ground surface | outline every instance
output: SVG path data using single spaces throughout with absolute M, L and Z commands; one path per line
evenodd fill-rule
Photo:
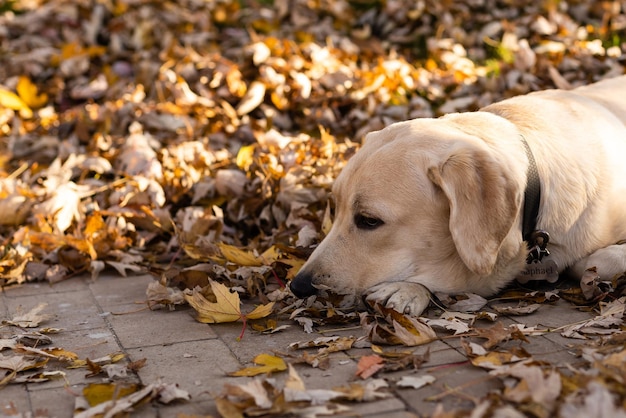
M 58 334 L 52 334 L 53 345 L 77 353 L 79 357 L 93 359 L 117 352 L 123 353 L 128 357 L 122 362 L 146 359 L 145 365 L 137 371 L 118 381 L 142 383 L 146 385 L 159 381 L 176 384 L 191 395 L 191 400 L 165 405 L 154 402 L 136 408 L 131 416 L 144 417 L 170 417 L 182 414 L 197 416 L 218 415 L 214 398 L 224 391 L 224 384 L 242 384 L 254 378 L 248 377 L 233 377 L 226 375 L 250 363 L 259 352 L 290 353 L 289 344 L 319 337 L 321 333 L 306 334 L 301 327 L 294 325 L 277 334 L 265 335 L 248 329 L 243 339 L 237 340 L 241 328 L 240 324 L 200 324 L 194 320 L 191 309 L 151 311 L 145 309 L 146 287 L 153 279 L 148 276 L 123 278 L 108 275 L 93 281 L 87 278 L 77 278 L 56 284 L 31 284 L 5 291 L 0 297 L 0 316 L 11 319 L 20 306 L 28 309 L 44 300 L 48 305 L 44 311 L 52 315 L 42 326 L 60 328 Z M 344 402 L 351 410 L 341 416 L 377 416 L 396 417 L 432 415 L 440 403 L 446 410 L 473 409 L 475 401 L 484 397 L 489 391 L 502 388 L 502 382 L 470 364 L 458 338 L 447 338 L 411 349 L 417 354 L 430 353 L 429 358 L 419 369 L 379 374 L 388 384 L 390 397 L 370 402 L 356 403 Z M 107 381 L 101 376 L 86 378 L 87 370 L 51 365 L 47 368 L 66 371 L 66 380 L 58 379 L 43 383 L 11 384 L 0 390 L 3 415 L 26 417 L 29 412 L 37 416 L 67 417 L 72 415 L 77 397 L 88 384 Z M 362 380 L 356 377 L 357 362 L 361 356 L 372 353 L 370 348 L 353 349 L 349 351 L 333 353 L 330 357 L 330 368 L 322 370 L 303 365 L 295 366 L 308 389 L 327 389 Z M 562 371 L 578 365 L 582 361 L 576 353 L 577 341 L 565 338 L 555 332 L 529 338 L 529 343 L 514 341 L 502 344 L 505 349 L 522 346 L 538 361 Z M 594 314 L 580 312 L 567 302 L 561 301 L 555 304 L 543 305 L 536 313 L 524 317 L 524 323 L 542 328 L 554 328 L 593 318 Z M 420 389 L 399 388 L 395 383 L 403 376 L 433 375 L 436 382 Z M 322 335 L 363 335 L 363 329 L 353 327 L 344 331 L 336 330 Z M 500 321 L 506 325 L 518 322 L 515 317 L 502 316 Z M 286 376 L 284 372 L 274 375 L 283 383 Z

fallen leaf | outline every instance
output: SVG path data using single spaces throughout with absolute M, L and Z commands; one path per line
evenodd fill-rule
M 532 356 L 520 348 L 515 350 L 505 351 L 491 351 L 484 353 L 486 354 L 471 357 L 470 361 L 474 365 L 486 369 L 497 369 L 501 366 L 518 362 L 529 359 Z
M 259 365 L 241 369 L 235 372 L 229 373 L 230 376 L 255 376 L 261 374 L 270 374 L 276 372 L 287 370 L 287 365 L 282 358 L 266 354 L 260 354 L 254 358 L 253 362 Z
M 106 416 L 117 416 L 117 414 L 128 413 L 135 410 L 138 405 L 146 403 L 151 400 L 157 400 L 163 403 L 168 403 L 175 399 L 186 400 L 190 399 L 188 392 L 179 389 L 174 385 L 162 383 L 146 385 L 143 389 L 134 384 L 127 385 L 109 384 L 91 384 L 83 389 L 83 395 L 92 407 L 82 411 L 75 411 L 74 417 L 83 418 L 89 418 L 103 416 L 106 412 Z
M 425 344 L 436 338 L 436 333 L 425 323 L 416 318 L 404 315 L 396 311 L 382 307 L 377 304 L 376 308 L 379 312 L 384 314 L 384 319 L 376 316 L 365 313 L 360 313 L 361 325 L 365 330 L 371 342 L 377 344 L 402 344 L 408 346 L 415 346 Z
M 471 330 L 470 329 L 469 325 L 456 318 L 452 318 L 446 319 L 442 318 L 438 319 L 431 319 L 425 318 L 424 322 L 431 327 L 438 327 L 449 330 L 454 331 L 454 335 L 466 333 Z
M 237 107 L 237 114 L 240 116 L 245 115 L 249 113 L 258 107 L 264 100 L 265 96 L 266 88 L 264 83 L 258 81 L 254 81 L 249 87 L 247 92 Z
M 504 392 L 504 397 L 516 403 L 525 403 L 532 402 L 540 406 L 549 412 L 553 409 L 558 397 L 560 396 L 562 387 L 559 373 L 553 370 L 545 370 L 539 366 L 518 363 L 511 366 L 507 366 L 494 370 L 492 373 L 496 375 L 504 375 L 513 377 L 519 379 L 517 385 L 511 388 L 506 388 Z
M 585 339 L 587 335 L 608 334 L 614 332 L 616 328 L 623 324 L 623 320 L 625 308 L 625 303 L 626 298 L 624 297 L 609 303 L 601 305 L 603 308 L 601 314 L 592 319 L 564 327 L 561 335 L 571 338 Z
M 223 243 L 218 243 L 218 247 L 223 257 L 228 261 L 240 266 L 249 266 L 254 267 L 266 265 L 270 265 L 279 258 L 280 253 L 275 246 L 271 247 L 259 256 L 256 255 L 251 252 L 245 251 L 234 246 Z
M 419 389 L 436 381 L 436 379 L 434 376 L 425 374 L 427 375 L 415 376 L 403 376 L 396 384 L 397 386 L 402 387 L 407 387 L 415 389 Z
M 139 390 L 139 386 L 136 384 L 103 383 L 92 383 L 83 388 L 83 395 L 91 407 L 92 406 L 96 406 L 108 401 L 126 396 Z
M 158 388 L 156 400 L 163 404 L 168 404 L 174 401 L 187 401 L 191 399 L 190 394 L 186 391 L 179 388 L 177 384 L 161 384 Z
M 288 344 L 290 349 L 320 348 L 327 350 L 332 347 L 342 347 L 336 350 L 329 350 L 332 351 L 340 351 L 345 350 L 350 348 L 356 339 L 355 337 L 349 337 L 332 336 L 328 337 L 319 337 L 313 340 L 305 341 L 300 341 Z
M 9 370 L 0 380 L 0 388 L 16 378 L 18 372 L 38 368 L 44 367 L 49 359 L 40 360 L 36 358 L 28 357 L 20 355 L 14 356 L 4 356 L 0 354 L 0 369 Z
M 384 367 L 384 359 L 378 355 L 374 354 L 375 355 L 362 356 L 359 360 L 357 367 L 356 375 L 362 379 L 366 379 L 370 377 Z
M 222 397 L 234 398 L 236 400 L 243 398 L 252 398 L 255 406 L 257 406 L 263 409 L 267 409 L 271 408 L 273 403 L 268 392 L 264 386 L 263 381 L 256 379 L 239 385 L 225 384 L 224 387 L 225 392 Z
M 47 314 L 40 314 L 48 305 L 47 303 L 43 302 L 24 314 L 20 314 L 14 317 L 10 320 L 3 320 L 2 323 L 6 325 L 10 325 L 18 327 L 27 328 L 33 328 L 39 326 L 41 322 L 48 320 L 51 316 Z
M 69 384 L 65 372 L 60 370 L 54 371 L 43 371 L 43 372 L 26 375 L 18 376 L 10 382 L 13 383 L 38 383 L 47 382 L 53 379 L 64 379 L 66 384 Z
M 51 344 L 53 339 L 44 334 L 40 328 L 39 332 L 34 331 L 30 332 L 17 334 L 12 337 L 14 341 L 28 347 L 39 347 Z
M 476 312 L 483 308 L 487 303 L 486 299 L 476 294 L 469 293 L 454 295 L 436 293 L 436 295 L 446 308 L 453 309 L 460 312 Z
M 33 113 L 29 106 L 16 94 L 4 88 L 0 87 L 0 106 L 6 107 L 6 108 L 19 111 L 21 116 L 25 118 L 25 119 L 29 119 L 33 117 Z
M 147 286 L 146 293 L 147 303 L 151 308 L 159 305 L 163 305 L 172 309 L 177 305 L 183 304 L 186 301 L 184 293 L 179 289 L 174 288 L 164 285 L 162 281 L 153 281 Z
M 486 339 L 487 341 L 483 343 L 484 348 L 491 349 L 501 342 L 515 339 L 528 342 L 523 334 L 522 334 L 517 327 L 506 327 L 500 322 L 498 322 L 491 327 L 487 328 L 476 328 L 474 331 L 478 337 Z
M 208 301 L 202 294 L 198 288 L 193 289 L 192 293 L 185 293 L 185 298 L 190 305 L 197 311 L 197 321 L 204 323 L 212 323 L 233 322 L 241 319 L 245 324 L 248 319 L 257 319 L 265 317 L 271 314 L 275 302 L 257 306 L 253 311 L 245 314 L 241 312 L 240 300 L 239 295 L 235 292 L 231 292 L 229 288 L 222 284 L 209 279 L 211 289 L 216 297 L 217 301 L 213 302 Z
M 600 277 L 597 272 L 597 267 L 592 267 L 592 268 L 585 270 L 580 280 L 580 284 L 581 290 L 583 295 L 586 300 L 591 300 L 601 292 L 598 288 L 598 284 Z
M 29 214 L 33 204 L 26 196 L 16 195 L 11 195 L 0 200 L 0 225 L 13 225 L 15 226 L 23 224 Z
M 46 104 L 48 100 L 48 96 L 44 93 L 40 94 L 38 91 L 38 87 L 31 81 L 29 77 L 25 76 L 20 76 L 17 83 L 16 89 L 18 94 L 25 104 L 31 108 L 34 109 L 40 108 Z
M 527 315 L 535 312 L 542 306 L 539 304 L 529 304 L 531 305 L 519 306 L 515 307 L 511 306 L 507 306 L 495 305 L 491 307 L 500 314 L 511 315 L 518 315 L 516 316 Z
M 592 380 L 588 386 L 579 389 L 573 393 L 569 394 L 562 404 L 560 412 L 561 416 L 566 417 L 597 417 L 626 418 L 626 413 L 623 408 L 623 405 L 616 405 L 614 397 L 608 388 L 602 384 Z
M 384 379 L 371 379 L 366 382 L 356 382 L 343 386 L 333 388 L 334 391 L 340 392 L 343 394 L 342 399 L 351 400 L 349 401 L 366 402 L 387 398 L 393 396 L 391 393 L 379 390 L 389 387 L 387 383 Z
M 306 401 L 311 403 L 311 405 L 322 405 L 327 403 L 328 401 L 345 396 L 342 392 L 326 389 L 306 389 L 304 383 L 293 366 L 289 364 L 289 376 L 285 384 L 285 388 L 283 390 L 286 402 L 297 402 Z

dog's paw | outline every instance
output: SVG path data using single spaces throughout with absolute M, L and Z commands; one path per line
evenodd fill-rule
M 386 282 L 374 286 L 368 289 L 364 293 L 365 302 L 373 304 L 376 303 L 398 312 L 417 317 L 428 307 L 430 300 L 430 292 L 427 288 L 420 284 L 407 282 Z
M 619 274 L 623 274 L 626 270 L 626 243 L 622 243 L 608 246 L 597 250 L 585 258 L 580 260 L 571 268 L 571 272 L 579 277 L 583 277 L 586 272 L 594 267 L 601 280 L 607 281 Z

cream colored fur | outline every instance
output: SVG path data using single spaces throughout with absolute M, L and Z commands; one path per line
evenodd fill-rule
M 529 164 L 521 137 L 527 139 L 537 163 L 542 190 L 538 227 L 549 232 L 551 257 L 563 272 L 567 267 L 577 277 L 594 265 L 605 280 L 626 271 L 626 245 L 613 245 L 626 237 L 626 75 L 569 91 L 549 90 L 512 98 L 489 106 L 477 112 L 452 114 L 436 119 L 418 119 L 394 124 L 368 135 L 363 146 L 348 163 L 334 184 L 333 193 L 336 204 L 336 219 L 329 234 L 318 247 L 293 281 L 291 287 L 296 295 L 305 296 L 318 288 L 329 288 L 338 292 L 364 294 L 397 310 L 419 316 L 429 303 L 429 292 L 472 292 L 488 297 L 511 282 L 524 265 L 527 249 L 521 233 L 523 199 Z M 381 220 L 381 225 L 368 229 L 362 227 L 364 221 Z

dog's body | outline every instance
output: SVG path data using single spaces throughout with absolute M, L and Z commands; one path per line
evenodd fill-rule
M 319 288 L 328 288 L 340 293 L 362 293 L 397 310 L 418 315 L 429 305 L 429 291 L 454 293 L 471 292 L 486 296 L 493 294 L 513 280 L 525 266 L 528 247 L 522 236 L 523 207 L 529 161 L 523 140 L 527 140 L 537 165 L 541 188 L 541 199 L 536 227 L 550 233 L 549 259 L 557 264 L 559 271 L 568 270 L 579 277 L 587 268 L 595 267 L 605 280 L 626 271 L 626 245 L 616 245 L 618 241 L 626 239 L 626 75 L 569 91 L 551 90 L 520 96 L 491 105 L 477 112 L 453 114 L 436 119 L 418 119 L 394 124 L 368 135 L 363 146 L 349 162 L 335 182 L 336 218 L 332 229 L 292 282 L 291 289 L 298 297 L 313 294 Z

